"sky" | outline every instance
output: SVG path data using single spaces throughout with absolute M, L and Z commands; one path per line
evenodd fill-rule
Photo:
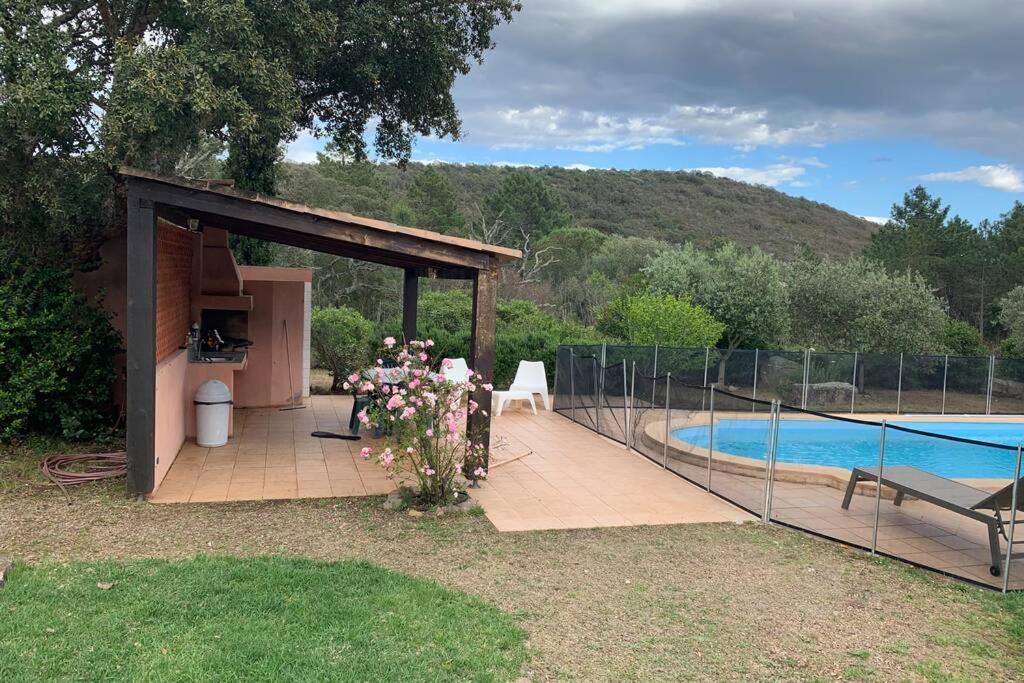
M 996 218 L 1024 194 L 1024 1 L 1002 0 L 523 0 L 523 11 L 495 32 L 496 46 L 470 74 L 457 80 L 454 95 L 464 124 L 461 140 L 420 138 L 412 160 L 509 165 L 548 165 L 578 168 L 703 170 L 829 204 L 856 215 L 882 220 L 906 190 L 921 183 L 971 222 Z M 288 149 L 290 159 L 309 162 L 324 142 L 304 133 Z

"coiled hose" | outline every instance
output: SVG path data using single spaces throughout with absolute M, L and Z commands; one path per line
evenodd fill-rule
M 66 487 L 111 478 L 127 476 L 127 452 L 119 452 L 94 454 L 62 454 L 47 456 L 42 462 L 40 467 L 44 476 L 58 486 L 71 503 Z

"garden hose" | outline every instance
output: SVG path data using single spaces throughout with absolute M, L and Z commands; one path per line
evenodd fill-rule
M 40 467 L 44 476 L 58 486 L 64 494 L 70 504 L 70 498 L 65 487 L 127 475 L 127 452 L 120 452 L 93 454 L 61 454 L 48 456 L 43 459 Z

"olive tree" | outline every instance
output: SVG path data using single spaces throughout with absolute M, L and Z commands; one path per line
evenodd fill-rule
M 785 270 L 793 333 L 790 339 L 796 345 L 838 351 L 926 353 L 944 351 L 948 317 L 942 301 L 937 298 L 921 276 L 909 272 L 890 274 L 878 263 L 862 258 L 826 260 L 803 260 L 789 264 Z
M 701 251 L 691 244 L 660 254 L 644 271 L 652 290 L 687 298 L 705 309 L 717 320 L 725 325 L 723 336 L 726 360 L 735 348 L 773 347 L 783 343 L 789 328 L 788 298 L 777 260 L 756 248 L 744 249 L 733 243 L 727 243 L 713 250 Z

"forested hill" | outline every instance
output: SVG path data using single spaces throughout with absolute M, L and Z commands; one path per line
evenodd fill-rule
M 563 198 L 578 224 L 618 235 L 651 237 L 671 242 L 692 241 L 703 246 L 722 238 L 760 247 L 786 259 L 808 248 L 817 253 L 841 256 L 858 255 L 878 226 L 824 204 L 791 196 L 764 186 L 758 186 L 696 172 L 577 170 L 552 167 L 516 169 L 493 166 L 436 164 L 432 167 L 445 176 L 458 198 L 462 214 L 471 220 L 479 214 L 474 206 L 484 206 L 485 198 L 497 189 L 503 177 L 515 170 L 538 174 Z M 420 168 L 412 163 L 404 171 L 390 164 L 377 167 L 394 193 L 404 195 Z

